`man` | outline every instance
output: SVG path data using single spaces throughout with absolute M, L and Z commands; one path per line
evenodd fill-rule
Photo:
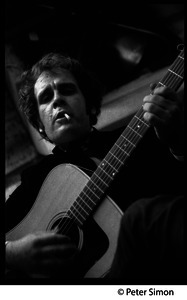
M 97 166 L 95 162 L 103 159 L 118 137 L 121 130 L 113 133 L 104 133 L 98 132 L 93 127 L 96 123 L 99 112 L 101 97 L 100 89 L 98 85 L 86 72 L 77 61 L 51 52 L 23 75 L 23 82 L 20 94 L 20 107 L 32 125 L 40 132 L 41 136 L 55 145 L 53 153 L 45 158 L 38 165 L 23 173 L 21 184 L 6 202 L 6 232 L 8 232 L 19 223 L 30 210 L 48 173 L 56 166 L 63 163 L 70 163 L 76 165 L 90 176 Z M 183 155 L 183 123 L 182 100 L 178 98 L 177 94 L 165 87 L 160 87 L 143 99 L 144 119 L 153 126 L 138 147 L 139 151 L 134 152 L 126 165 L 117 176 L 117 179 L 113 182 L 108 190 L 108 194 L 113 198 L 124 212 L 130 204 L 143 197 L 152 197 L 158 194 L 179 193 L 182 188 L 181 163 L 178 159 Z M 6 242 L 6 265 L 8 270 L 22 274 L 31 278 L 57 278 L 77 278 L 76 271 L 76 262 L 79 258 L 79 252 L 73 241 L 67 236 L 44 231 L 31 233 L 18 240 Z

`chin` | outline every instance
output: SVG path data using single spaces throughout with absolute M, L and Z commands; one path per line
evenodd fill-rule
M 72 134 L 69 132 L 68 131 L 66 135 L 66 132 L 62 132 L 64 133 L 58 134 L 53 138 L 53 143 L 56 145 L 66 145 L 71 143 L 75 141 L 76 141 L 77 137 L 77 135 L 76 135 L 72 133 Z

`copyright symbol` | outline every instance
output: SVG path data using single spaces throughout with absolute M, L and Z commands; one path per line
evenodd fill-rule
M 119 289 L 117 290 L 119 291 L 117 291 L 119 295 L 123 295 L 124 294 L 124 290 L 121 288 Z

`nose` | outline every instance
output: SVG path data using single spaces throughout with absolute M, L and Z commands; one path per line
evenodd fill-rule
M 62 106 L 65 102 L 65 101 L 64 97 L 60 94 L 58 90 L 54 90 L 54 91 L 53 106 L 55 110 L 58 106 L 59 107 Z

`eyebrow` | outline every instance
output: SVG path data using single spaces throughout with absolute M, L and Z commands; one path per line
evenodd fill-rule
M 60 82 L 56 84 L 57 89 L 58 88 L 69 87 L 73 87 L 77 89 L 77 87 L 75 83 L 73 82 Z M 50 92 L 51 88 L 51 85 L 50 84 L 45 87 L 44 88 L 41 92 L 39 92 L 38 96 L 38 100 L 40 101 L 44 95 L 48 92 Z
M 76 84 L 73 82 L 60 82 L 56 84 L 58 85 L 56 86 L 64 87 L 62 86 L 67 87 L 72 87 L 70 86 L 74 87 L 72 86 L 76 87 Z

